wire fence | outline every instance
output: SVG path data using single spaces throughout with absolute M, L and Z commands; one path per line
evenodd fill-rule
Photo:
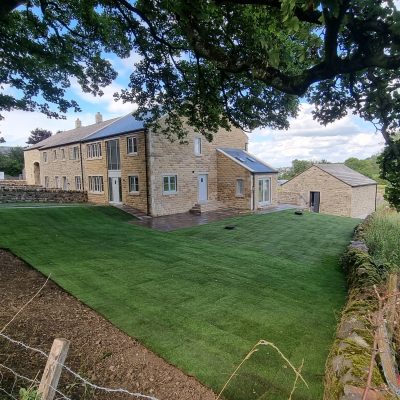
M 62 368 L 64 386 L 62 391 L 57 387 L 50 386 L 56 393 L 55 399 L 75 400 L 76 398 L 83 399 L 96 398 L 113 399 L 120 398 L 133 399 L 158 400 L 155 396 L 130 391 L 124 388 L 110 388 L 93 383 L 66 365 L 55 360 L 55 364 Z M 30 388 L 35 391 L 39 386 L 40 382 L 36 376 L 35 378 L 25 376 L 22 371 L 18 371 L 0 362 L 0 392 L 5 396 L 12 399 L 19 399 L 18 391 L 20 387 Z M 36 354 L 43 358 L 43 368 L 50 355 L 42 350 L 33 347 L 0 332 L 0 339 L 25 351 Z M 74 394 L 67 393 L 72 391 Z M 68 374 L 69 378 L 64 375 Z

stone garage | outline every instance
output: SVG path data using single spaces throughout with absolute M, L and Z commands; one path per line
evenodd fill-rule
M 377 182 L 355 171 L 343 164 L 315 164 L 307 170 L 281 185 L 279 189 L 278 197 L 280 203 L 292 204 L 303 208 L 307 208 L 311 211 L 327 214 L 357 218 L 364 218 L 376 209 Z

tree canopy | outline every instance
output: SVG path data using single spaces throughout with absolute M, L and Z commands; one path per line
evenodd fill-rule
M 14 177 L 16 177 L 21 174 L 24 167 L 24 160 L 23 149 L 20 147 L 13 147 L 9 152 L 5 153 L 0 153 L 0 171 L 3 171 L 7 175 Z
M 32 145 L 37 143 L 51 136 L 52 136 L 52 132 L 48 130 L 39 128 L 35 128 L 37 129 L 32 130 L 30 135 L 26 143 Z
M 125 58 L 133 51 L 141 58 L 132 68 L 129 86 L 115 97 L 138 105 L 137 114 L 168 135 L 185 136 L 181 117 L 185 116 L 190 124 L 210 140 L 219 127 L 237 126 L 249 130 L 259 127 L 289 128 L 288 118 L 295 117 L 302 97 L 315 105 L 314 117 L 324 125 L 353 112 L 372 122 L 382 133 L 389 148 L 386 157 L 400 157 L 392 137 L 399 127 L 400 100 L 400 14 L 392 0 L 131 0 L 29 0 L 3 0 L 0 4 L 0 88 L 0 111 L 17 109 L 37 110 L 54 117 L 70 109 L 79 110 L 79 104 L 64 95 L 73 78 L 85 91 L 96 95 L 117 76 L 109 57 L 109 52 Z M 162 129 L 154 122 L 162 115 L 167 115 L 166 124 Z

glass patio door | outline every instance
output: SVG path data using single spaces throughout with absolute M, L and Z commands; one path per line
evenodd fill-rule
M 263 178 L 258 180 L 258 202 L 260 206 L 262 206 L 267 205 L 271 203 L 271 182 L 269 178 Z

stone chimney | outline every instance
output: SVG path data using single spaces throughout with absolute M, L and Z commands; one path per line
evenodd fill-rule
M 75 122 L 75 128 L 78 128 L 82 127 L 82 123 L 80 119 L 78 117 Z
M 99 112 L 97 112 L 95 116 L 95 123 L 97 124 L 103 122 L 103 118 L 101 113 Z

